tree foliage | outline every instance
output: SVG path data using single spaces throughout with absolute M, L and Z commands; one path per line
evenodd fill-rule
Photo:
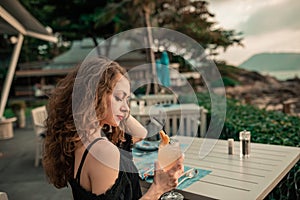
M 107 38 L 117 33 L 133 28 L 149 26 L 169 28 L 180 32 L 189 36 L 198 42 L 213 55 L 217 54 L 217 49 L 221 49 L 225 50 L 232 45 L 241 45 L 242 40 L 241 35 L 233 30 L 228 30 L 216 27 L 217 23 L 214 20 L 214 15 L 208 9 L 208 5 L 207 1 L 175 0 L 108 0 L 104 1 L 86 0 L 20 0 L 23 5 L 42 23 L 51 27 L 53 31 L 61 34 L 63 40 L 67 40 L 71 41 L 77 39 L 81 39 L 85 37 L 92 37 L 96 46 L 97 44 L 96 38 L 99 37 Z M 147 24 L 147 15 L 149 18 Z
M 161 7 L 157 7 L 154 14 L 156 17 L 157 25 L 161 27 L 167 27 L 176 30 L 185 34 L 189 36 L 194 39 L 201 44 L 204 49 L 209 49 L 211 54 L 216 54 L 216 49 L 221 48 L 225 50 L 230 46 L 236 44 L 241 45 L 241 40 L 240 33 L 237 33 L 233 30 L 225 30 L 221 28 L 216 28 L 216 23 L 213 19 L 214 15 L 208 10 L 208 4 L 206 1 L 202 1 L 178 0 L 174 1 L 170 0 L 162 0 L 160 6 Z
M 126 21 L 122 20 L 118 21 L 118 27 L 125 27 L 121 30 L 145 26 L 145 13 L 150 12 L 151 25 L 155 27 L 163 27 L 178 31 L 189 36 L 201 44 L 202 48 L 209 50 L 211 55 L 216 55 L 219 48 L 223 49 L 224 51 L 229 47 L 233 45 L 242 45 L 242 40 L 241 33 L 238 33 L 234 30 L 228 30 L 218 27 L 216 21 L 214 21 L 214 15 L 208 9 L 208 1 L 174 0 L 133 0 L 131 1 L 126 1 L 126 3 L 122 2 L 122 6 L 116 6 L 112 7 L 111 5 L 116 5 L 116 2 L 110 3 L 107 4 L 107 9 L 103 9 L 112 14 L 113 13 L 121 19 L 127 19 Z M 113 20 L 111 23 L 115 23 Z

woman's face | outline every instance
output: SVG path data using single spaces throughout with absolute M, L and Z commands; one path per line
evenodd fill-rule
M 114 126 L 119 126 L 120 122 L 126 118 L 128 116 L 129 112 L 129 106 L 130 90 L 130 86 L 129 81 L 125 77 L 120 74 L 120 75 L 117 76 L 117 82 L 111 94 L 107 96 L 108 105 L 107 116 L 103 122 L 104 123 Z

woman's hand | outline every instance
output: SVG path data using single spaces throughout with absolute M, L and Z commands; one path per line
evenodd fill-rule
M 150 187 L 148 191 L 146 193 L 141 199 L 146 199 L 157 200 L 164 193 L 176 188 L 178 184 L 178 179 L 182 174 L 184 170 L 183 163 L 184 157 L 183 155 L 178 159 L 176 160 L 174 165 L 168 171 L 164 171 L 159 165 L 158 161 L 155 162 L 155 171 L 153 183 Z
M 182 155 L 168 171 L 165 171 L 160 167 L 158 162 L 155 163 L 155 171 L 153 184 L 157 185 L 162 191 L 162 193 L 164 193 L 176 188 L 178 183 L 178 179 L 182 174 L 184 170 L 183 164 L 184 156 Z

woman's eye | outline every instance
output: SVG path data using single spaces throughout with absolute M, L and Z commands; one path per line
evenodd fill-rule
M 116 96 L 115 95 L 115 99 L 118 101 L 122 101 L 122 99 Z

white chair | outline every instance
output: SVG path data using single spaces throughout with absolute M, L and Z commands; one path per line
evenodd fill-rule
M 8 200 L 8 196 L 7 195 L 5 192 L 0 192 L 0 200 Z
M 185 109 L 183 108 L 174 110 L 174 109 L 170 110 L 166 110 L 165 113 L 156 116 L 157 119 L 162 122 L 164 121 L 164 127 L 167 134 L 172 135 L 170 136 L 177 135 L 195 137 L 204 137 L 206 130 L 206 118 L 207 110 L 202 107 L 198 107 L 198 109 Z
M 46 106 L 42 106 L 32 109 L 31 114 L 32 114 L 33 126 L 36 137 L 36 143 L 35 162 L 34 164 L 36 168 L 37 167 L 39 166 L 40 159 L 42 158 L 43 148 L 43 144 L 45 135 L 45 127 L 44 123 L 47 117 L 47 113 Z
M 207 116 L 208 110 L 206 109 L 202 106 L 200 106 L 200 125 L 199 123 L 200 127 L 200 137 L 204 137 L 206 135 L 207 127 Z
M 177 103 L 177 99 L 176 95 L 172 94 L 158 94 L 156 95 L 145 95 L 140 97 L 140 101 L 141 100 L 145 101 L 145 105 L 148 106 L 154 105 L 157 104 L 175 104 Z

